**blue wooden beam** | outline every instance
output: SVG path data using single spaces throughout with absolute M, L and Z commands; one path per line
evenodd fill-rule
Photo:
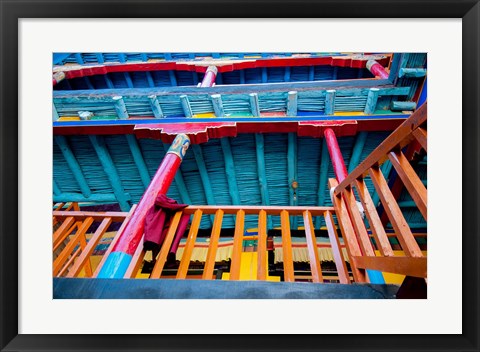
M 215 95 L 211 95 L 212 103 L 214 111 L 216 117 L 224 117 L 225 115 L 222 99 L 220 94 L 213 94 Z
M 364 146 L 366 142 L 368 136 L 368 132 L 363 131 L 358 133 L 355 142 L 350 160 L 348 169 L 348 173 L 351 173 L 358 165 L 360 161 Z
M 95 89 L 94 85 L 91 82 L 88 76 L 84 76 L 83 78 L 88 88 L 88 89 L 93 90 Z
M 399 77 L 414 78 L 418 78 L 425 77 L 426 75 L 426 69 L 422 68 L 400 68 L 399 73 Z
M 262 83 L 267 83 L 268 79 L 267 70 L 266 66 L 265 68 L 264 66 L 261 70 Z
M 330 163 L 330 156 L 328 150 L 327 143 L 324 137 L 322 145 L 319 180 L 318 192 L 317 205 L 320 206 L 325 206 L 325 190 L 328 186 L 327 185 L 328 171 Z M 323 217 L 319 216 L 316 219 L 316 224 L 315 226 L 318 230 L 321 226 Z
M 241 85 L 245 84 L 245 70 L 241 70 L 239 71 L 240 77 L 240 84 L 243 84 Z
M 171 86 L 177 86 L 177 80 L 175 74 L 176 73 L 172 70 L 167 71 L 169 72 L 169 76 L 171 84 Z
M 255 117 L 259 117 L 260 115 L 260 110 L 259 105 L 258 94 L 256 93 L 250 93 L 249 96 L 250 106 L 252 114 Z
M 294 206 L 298 205 L 298 197 L 294 188 L 294 182 L 298 185 L 297 176 L 297 137 L 296 133 L 288 133 L 288 141 L 287 160 L 288 174 L 289 196 L 289 202 L 290 206 Z M 296 230 L 298 226 L 297 216 L 291 216 L 290 221 L 292 225 L 292 228 Z
M 336 91 L 334 90 L 328 90 L 326 91 L 325 104 L 325 114 L 328 115 L 333 115 L 335 111 L 335 99 Z
M 67 141 L 65 136 L 58 135 L 54 137 L 56 142 L 60 149 L 73 175 L 79 186 L 82 193 L 85 197 L 89 197 L 91 195 L 91 191 L 83 174 L 83 172 L 78 162 Z
M 104 75 L 103 75 L 106 84 L 109 89 L 115 89 L 115 87 L 113 83 L 108 75 L 108 73 Z
M 148 84 L 149 84 L 149 87 L 155 87 L 155 84 L 152 76 L 150 72 L 149 71 L 145 71 Z
M 126 81 L 128 88 L 134 88 L 133 82 L 129 73 L 130 72 L 124 72 L 124 77 Z
M 183 175 L 179 166 L 176 173 L 174 178 L 176 186 L 178 190 L 184 204 L 187 204 L 192 205 L 192 202 L 189 195 L 186 185 L 184 181 Z M 169 151 L 169 145 L 162 143 L 165 153 Z
M 191 118 L 192 116 L 193 118 L 193 114 L 188 97 L 187 95 L 181 95 L 180 98 L 181 105 L 183 109 L 185 117 Z
M 223 151 L 225 164 L 225 168 L 229 190 L 230 195 L 232 203 L 232 205 L 239 205 L 241 204 L 238 187 L 236 175 L 234 162 L 230 144 L 229 137 L 225 137 L 220 139 L 221 145 Z
M 53 192 L 54 196 L 59 196 L 62 192 L 60 188 L 56 182 L 54 178 L 52 181 L 53 181 Z
M 163 118 L 164 116 L 163 112 L 159 103 L 156 95 L 150 95 L 148 97 L 153 113 L 156 118 Z
M 315 68 L 314 66 L 310 66 L 309 71 L 309 76 L 308 80 L 310 81 L 314 81 L 315 75 Z
M 92 144 L 96 152 L 100 162 L 109 180 L 116 198 L 123 212 L 124 211 L 130 211 L 130 204 L 128 203 L 128 199 L 123 188 L 120 178 L 114 164 L 109 152 L 107 148 L 103 136 L 90 135 L 89 137 Z
M 193 144 L 192 147 L 199 171 L 203 186 L 208 206 L 209 205 L 216 205 L 215 198 L 214 200 L 213 192 L 205 163 L 200 145 L 196 144 Z M 210 215 L 212 226 L 214 221 L 214 215 Z
M 268 188 L 266 175 L 265 162 L 265 157 L 264 138 L 263 134 L 256 133 L 255 136 L 256 149 L 257 165 L 257 170 L 259 179 L 260 191 L 262 200 L 262 204 L 268 206 L 270 205 L 270 201 Z M 272 221 L 271 216 L 267 216 L 267 223 L 268 229 L 274 228 Z
M 76 60 L 78 64 L 83 65 L 84 63 L 83 57 L 82 57 L 81 53 L 75 53 L 74 55 Z
M 145 162 L 135 135 L 126 135 L 127 141 L 135 163 L 139 172 L 141 179 L 145 189 L 146 190 L 151 182 L 151 178 L 149 174 L 148 169 Z
M 287 110 L 287 116 L 289 117 L 293 117 L 297 116 L 298 106 L 298 95 L 296 91 L 290 91 L 289 93 L 288 91 Z
M 285 67 L 284 80 L 284 82 L 290 82 L 291 72 L 291 68 L 289 67 Z
M 391 101 L 390 108 L 393 111 L 411 111 L 415 110 L 416 106 L 416 103 L 413 101 Z
M 117 115 L 119 119 L 128 119 L 129 116 L 127 111 L 125 103 L 122 96 L 115 96 L 112 98 L 114 102 L 114 107 L 116 111 Z
M 376 108 L 377 103 L 379 94 L 379 89 L 377 88 L 371 88 L 368 93 L 366 105 L 364 110 L 364 114 L 366 114 L 370 115 L 374 113 Z

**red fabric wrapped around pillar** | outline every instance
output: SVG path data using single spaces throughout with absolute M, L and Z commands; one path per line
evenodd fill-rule
M 154 204 L 148 211 L 145 218 L 144 235 L 144 249 L 147 251 L 152 250 L 153 260 L 159 252 L 168 231 L 172 218 L 176 212 L 188 206 L 187 204 L 180 204 L 176 201 L 168 197 L 164 194 L 159 194 L 155 200 Z M 184 213 L 177 228 L 170 252 L 175 253 L 186 229 L 189 221 L 190 215 Z

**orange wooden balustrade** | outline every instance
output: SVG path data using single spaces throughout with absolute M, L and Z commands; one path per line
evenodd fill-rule
M 281 223 L 284 275 L 285 281 L 290 282 L 295 281 L 293 264 L 290 222 L 290 216 L 302 216 L 305 223 L 305 233 L 313 282 L 323 282 L 322 270 L 320 264 L 313 224 L 312 216 L 324 216 L 326 221 L 339 278 L 341 283 L 350 283 L 348 272 L 336 229 L 333 223 L 333 207 L 298 207 L 252 206 L 190 206 L 178 212 L 174 216 L 150 277 L 154 279 L 161 278 L 169 250 L 174 239 L 176 230 L 183 212 L 193 215 L 182 256 L 176 276 L 177 279 L 186 279 L 201 220 L 203 215 L 215 215 L 206 258 L 201 279 L 210 280 L 214 278 L 215 261 L 224 214 L 236 215 L 230 273 L 230 280 L 239 280 L 240 276 L 241 258 L 243 240 L 252 238 L 252 236 L 245 236 L 245 227 L 244 223 L 246 215 L 258 215 L 258 235 L 253 237 L 257 240 L 257 280 L 266 280 L 268 275 L 267 258 L 267 216 L 280 216 Z M 135 254 L 124 278 L 135 278 L 145 256 L 143 249 L 139 248 Z
M 427 220 L 427 190 L 419 177 L 402 151 L 404 147 L 415 141 L 427 152 L 427 103 L 425 103 L 403 123 L 386 139 L 355 169 L 339 184 L 335 179 L 329 179 L 329 187 L 335 189 L 333 199 L 334 206 L 346 245 L 355 282 L 366 282 L 365 269 L 370 269 L 416 277 L 427 278 L 427 260 L 422 253 L 382 172 L 379 167 L 385 160 L 390 160 L 404 186 L 411 196 L 423 217 Z M 371 179 L 385 211 L 395 231 L 396 236 L 406 257 L 395 256 L 382 223 L 368 191 L 364 180 L 369 175 Z M 376 255 L 355 200 L 353 188 L 355 188 L 362 204 L 373 234 L 380 256 Z
M 94 250 L 106 232 L 110 225 L 114 222 L 121 222 L 123 227 L 127 223 L 132 211 L 130 213 L 118 212 L 90 212 L 80 211 L 77 203 L 73 203 L 63 210 L 65 203 L 55 204 L 53 213 L 54 231 L 52 240 L 54 257 L 53 264 L 53 276 L 58 277 L 77 277 L 83 271 L 85 277 L 95 277 L 99 270 L 103 264 L 103 259 L 93 273 L 90 258 Z M 91 226 L 95 222 L 99 222 L 99 226 L 91 236 L 87 241 L 87 235 Z M 111 252 L 112 245 L 108 248 Z

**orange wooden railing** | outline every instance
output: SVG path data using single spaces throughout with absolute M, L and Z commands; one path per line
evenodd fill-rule
M 385 140 L 354 170 L 339 184 L 335 179 L 329 179 L 329 186 L 334 189 L 333 201 L 338 220 L 346 245 L 354 278 L 358 282 L 366 282 L 365 269 L 370 269 L 416 277 L 426 278 L 427 272 L 427 259 L 423 255 L 382 172 L 379 167 L 385 160 L 390 160 L 398 175 L 423 216 L 427 221 L 427 190 L 402 151 L 404 147 L 415 141 L 427 152 L 427 103 L 425 103 L 403 123 Z M 405 256 L 395 256 L 376 208 L 368 191 L 364 180 L 369 175 L 371 179 L 385 211 L 394 229 Z M 380 256 L 376 255 L 355 200 L 354 187 L 362 204 L 373 234 Z

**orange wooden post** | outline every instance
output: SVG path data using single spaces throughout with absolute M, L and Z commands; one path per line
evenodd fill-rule
M 76 259 L 79 254 L 81 253 L 82 249 L 80 248 L 78 248 L 70 257 L 65 265 L 63 265 L 63 266 L 59 272 L 58 271 L 57 277 L 62 277 L 63 275 L 68 269 Z
M 330 211 L 325 211 L 324 216 L 325 220 L 331 245 L 337 271 L 340 283 L 345 284 L 350 284 L 350 280 L 344 256 L 339 239 L 337 231 L 335 227 L 333 216 Z M 347 251 L 348 253 L 348 246 Z
M 343 237 L 346 245 L 347 251 L 349 258 L 362 255 L 359 245 L 356 238 L 353 226 L 351 222 L 349 214 L 344 201 L 340 195 L 334 195 L 333 200 L 335 206 L 338 222 L 342 231 Z M 358 269 L 355 266 L 355 265 L 351 259 L 350 263 L 352 270 L 353 275 L 356 282 L 367 282 L 364 270 Z M 338 186 L 337 180 L 332 178 L 333 179 L 329 179 L 329 188 L 332 188 Z
M 351 187 L 343 192 L 345 199 L 345 204 L 351 216 L 351 220 L 358 238 L 359 242 L 364 254 L 368 256 L 375 256 L 371 241 L 366 230 L 363 220 L 361 217 L 353 191 Z
M 84 249 L 72 268 L 68 271 L 67 277 L 75 277 L 79 274 L 83 267 L 86 262 L 89 261 L 90 257 L 98 243 L 112 222 L 112 219 L 107 217 L 102 222 Z M 88 276 L 92 276 L 91 272 Z
M 266 211 L 262 209 L 259 213 L 258 222 L 258 231 L 257 254 L 257 280 L 266 280 L 267 276 L 267 267 L 266 263 L 267 257 L 267 232 L 266 228 L 267 222 L 267 216 Z
M 115 245 L 119 238 L 119 235 L 124 229 L 127 225 L 131 218 L 137 206 L 138 205 L 134 204 L 131 209 L 127 216 L 123 220 L 122 224 L 116 234 L 116 235 L 112 241 L 93 274 L 93 277 L 97 277 L 103 265 L 112 251 Z
M 293 259 L 291 238 L 290 225 L 289 213 L 284 209 L 281 213 L 282 244 L 283 252 L 284 279 L 287 282 L 295 282 Z
M 425 220 L 427 220 L 427 190 L 420 179 L 408 160 L 405 156 L 400 150 L 396 150 L 389 153 L 389 158 L 402 181 L 405 186 L 415 202 L 418 208 Z
M 179 223 L 182 215 L 182 211 L 177 211 L 174 216 L 172 220 L 169 228 L 166 235 L 159 254 L 154 267 L 150 276 L 151 279 L 160 278 L 169 252 Z
M 216 255 L 222 224 L 224 211 L 220 209 L 218 209 L 215 214 L 215 217 L 211 234 L 209 247 L 208 249 L 207 256 L 202 277 L 202 279 L 206 279 L 211 280 L 214 272 Z
M 413 130 L 413 134 L 416 139 L 425 151 L 427 151 L 427 130 L 420 127 L 416 128 L 418 129 Z
M 370 174 L 372 181 L 381 201 L 385 211 L 389 218 L 395 231 L 398 235 L 398 239 L 401 244 L 403 250 L 407 256 L 414 257 L 421 257 L 423 256 L 419 247 L 415 239 L 414 238 L 409 226 L 403 215 L 399 206 L 390 190 L 386 181 L 382 173 L 378 167 L 372 167 L 370 170 Z
M 62 243 L 71 231 L 74 231 L 71 228 L 75 221 L 76 220 L 72 217 L 67 217 L 63 222 L 61 226 L 54 232 L 53 237 L 53 251 L 55 251 L 58 247 L 60 243 Z
M 230 276 L 230 280 L 239 280 L 240 276 L 241 255 L 242 251 L 243 244 L 244 226 L 245 213 L 242 209 L 236 212 L 236 220 L 234 237 L 234 241 L 233 245 L 231 263 Z
M 145 251 L 143 247 L 144 246 L 138 246 L 135 252 L 124 276 L 124 278 L 128 279 L 131 278 L 135 278 L 143 262 L 143 259 L 145 255 Z M 143 238 L 142 236 L 142 240 L 143 242 Z
M 312 275 L 312 281 L 316 283 L 323 282 L 323 277 L 319 258 L 317 245 L 311 213 L 307 210 L 303 212 L 303 216 L 306 238 L 309 256 L 310 264 Z
M 354 257 L 353 260 L 358 267 L 372 269 L 414 277 L 427 278 L 427 258 L 425 257 L 420 258 L 398 257 Z
M 53 275 L 56 276 L 62 268 L 62 266 L 71 254 L 73 250 L 80 240 L 80 237 L 84 235 L 90 226 L 93 222 L 93 218 L 90 217 L 85 219 L 75 235 L 68 243 L 64 249 L 54 261 L 53 264 Z
M 372 199 L 363 178 L 358 178 L 355 183 L 356 187 L 358 193 L 364 209 L 372 231 L 373 236 L 377 245 L 378 249 L 383 256 L 393 256 L 394 254 L 392 248 L 382 224 L 382 223 Z
M 201 221 L 203 212 L 199 209 L 195 211 L 193 219 L 190 228 L 182 257 L 177 274 L 176 279 L 185 279 L 187 275 L 192 253 L 194 248 L 198 231 Z

